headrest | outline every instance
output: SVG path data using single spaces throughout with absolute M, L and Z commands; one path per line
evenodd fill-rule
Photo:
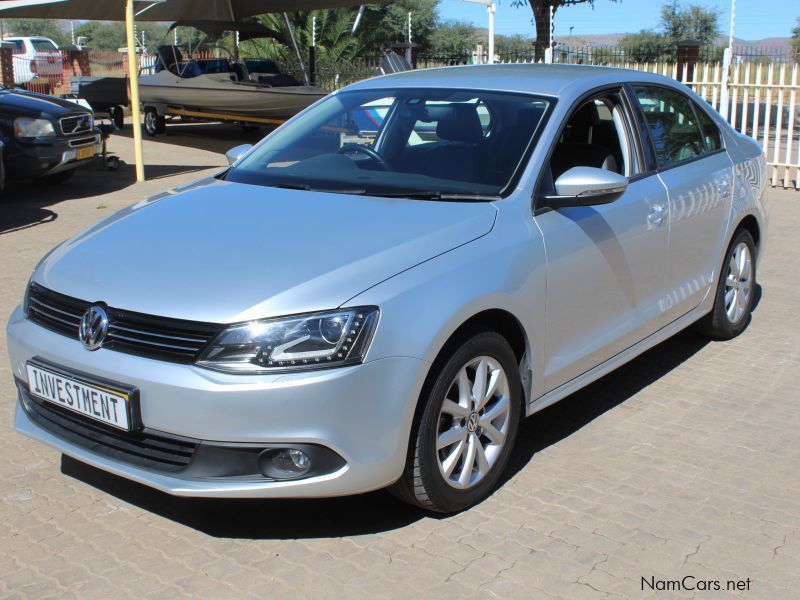
M 475 105 L 469 104 L 453 104 L 451 114 L 438 121 L 436 130 L 436 134 L 439 139 L 457 142 L 477 143 L 483 139 L 483 131 L 479 116 Z
M 594 126 L 598 123 L 599 119 L 597 108 L 593 101 L 585 104 L 581 107 L 576 112 L 569 120 L 570 125 L 577 127 L 583 126 L 586 127 Z

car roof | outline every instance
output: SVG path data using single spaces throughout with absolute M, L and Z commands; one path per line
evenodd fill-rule
M 348 86 L 346 90 L 363 89 L 379 89 L 388 87 L 473 89 L 528 93 L 556 97 L 566 97 L 577 96 L 595 87 L 626 82 L 646 82 L 681 87 L 674 79 L 655 74 L 629 69 L 579 65 L 520 64 L 469 65 L 413 70 L 364 80 Z

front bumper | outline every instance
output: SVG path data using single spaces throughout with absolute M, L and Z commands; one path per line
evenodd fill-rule
M 334 472 L 295 480 L 271 480 L 263 476 L 235 477 L 193 476 L 191 467 L 177 473 L 142 467 L 75 443 L 40 425 L 18 402 L 15 419 L 16 431 L 45 443 L 81 461 L 101 469 L 175 495 L 213 497 L 318 497 L 354 494 L 377 489 L 393 483 L 403 471 L 413 412 L 429 364 L 417 359 L 404 357 L 386 358 L 354 366 L 315 372 L 266 376 L 240 376 L 218 373 L 188 365 L 167 363 L 106 350 L 86 351 L 78 342 L 29 322 L 18 307 L 9 320 L 7 333 L 12 372 L 20 382 L 27 382 L 26 362 L 34 358 L 138 388 L 142 426 L 147 430 L 219 444 L 278 446 L 315 445 L 330 450 L 344 461 Z
M 89 163 L 94 156 L 101 152 L 101 138 L 98 130 L 70 137 L 57 137 L 26 140 L 15 140 L 11 148 L 7 148 L 5 157 L 8 177 L 16 179 L 31 179 L 54 174 L 79 167 Z M 91 155 L 79 160 L 78 155 L 79 151 L 86 152 L 88 147 L 92 149 Z

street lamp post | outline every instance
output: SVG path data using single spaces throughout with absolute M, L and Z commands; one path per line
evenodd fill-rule
M 495 45 L 494 22 L 494 18 L 496 10 L 496 4 L 491 0 L 465 0 L 463 1 L 481 4 L 486 6 L 489 17 L 488 42 L 488 59 L 487 61 L 490 65 L 494 63 L 495 56 L 494 51 Z

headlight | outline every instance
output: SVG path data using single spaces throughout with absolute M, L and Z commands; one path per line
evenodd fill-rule
M 317 369 L 358 363 L 363 360 L 376 327 L 379 311 L 377 307 L 359 307 L 256 321 L 230 327 L 218 335 L 197 362 L 198 366 L 229 372 L 247 374 L 257 374 L 286 371 Z
M 14 132 L 16 137 L 48 137 L 55 136 L 55 129 L 51 121 L 44 119 L 35 119 L 22 117 L 14 120 Z

